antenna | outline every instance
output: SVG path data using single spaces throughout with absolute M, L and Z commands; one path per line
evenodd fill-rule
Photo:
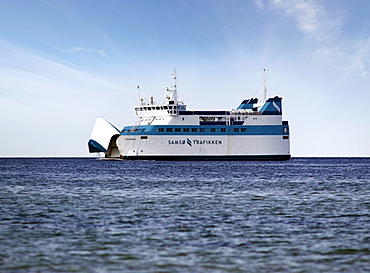
M 172 90 L 167 89 L 167 91 L 171 92 L 170 97 L 171 100 L 174 101 L 175 104 L 177 104 L 178 95 L 177 90 L 177 74 L 176 69 L 174 69 L 174 73 L 172 74 L 173 76 L 174 81 L 174 85 L 172 86 Z
M 269 73 L 269 70 L 265 69 L 263 69 L 264 73 L 263 72 L 264 84 L 263 82 L 264 90 L 264 101 L 268 100 L 267 99 L 267 88 L 266 75 L 268 71 Z
M 142 106 L 141 101 L 140 88 L 138 84 L 137 86 L 139 97 L 139 106 L 141 106 L 141 104 Z
M 174 86 L 173 86 L 176 91 L 177 87 L 177 74 L 176 69 L 174 69 L 174 73 L 172 74 L 174 78 Z

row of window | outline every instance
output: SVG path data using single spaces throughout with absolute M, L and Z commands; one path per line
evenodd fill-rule
M 160 132 L 201 132 L 201 133 L 206 131 L 205 128 L 158 128 L 157 131 Z M 214 128 L 210 128 L 210 132 L 215 132 L 218 130 L 220 130 L 220 132 L 226 132 L 226 128 L 220 128 L 218 129 Z M 234 128 L 234 132 L 244 132 L 248 129 L 246 128 Z
M 206 128 L 159 128 L 158 127 L 157 132 L 182 132 L 186 133 L 191 132 L 195 133 L 198 132 L 202 133 L 206 132 Z M 145 130 L 145 128 L 139 128 L 134 129 L 123 129 L 122 132 L 144 132 Z M 226 132 L 226 128 L 207 128 L 207 131 L 212 132 Z M 234 128 L 233 131 L 236 132 L 244 132 L 248 129 L 246 128 Z
M 142 111 L 159 110 L 169 110 L 167 109 L 171 110 L 173 109 L 176 110 L 177 108 L 177 106 L 146 106 L 144 107 L 136 107 L 135 110 L 138 111 Z M 180 110 L 182 109 L 179 106 Z
M 135 128 L 137 129 L 132 129 L 134 130 L 130 129 L 124 129 L 120 132 L 143 132 L 147 129 L 144 128 L 140 129 Z

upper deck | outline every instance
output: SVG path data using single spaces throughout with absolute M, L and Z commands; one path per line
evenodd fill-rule
M 282 98 L 277 96 L 272 98 L 267 99 L 264 103 L 259 103 L 257 98 L 244 99 L 236 109 L 228 110 L 187 110 L 187 106 L 183 102 L 178 100 L 178 96 L 176 82 L 177 75 L 175 70 L 174 77 L 174 85 L 170 87 L 166 87 L 166 91 L 170 93 L 166 97 L 166 101 L 162 103 L 155 102 L 153 96 L 148 100 L 140 99 L 140 105 L 134 108 L 139 120 L 136 126 L 145 125 L 238 125 L 255 124 L 264 125 L 281 124 L 282 118 Z

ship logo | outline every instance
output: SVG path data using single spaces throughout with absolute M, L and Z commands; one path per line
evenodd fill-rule
M 187 144 L 190 146 L 192 146 L 192 142 L 188 137 L 187 139 Z

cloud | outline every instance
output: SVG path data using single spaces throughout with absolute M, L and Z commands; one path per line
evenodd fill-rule
M 78 27 L 85 24 L 84 20 L 82 18 L 76 10 L 73 4 L 68 2 L 69 1 L 57 0 L 41 0 L 41 2 L 61 14 L 67 21 L 72 23 L 73 24 Z
M 258 9 L 262 10 L 264 8 L 264 4 L 263 4 L 262 0 L 254 0 L 255 7 L 256 5 Z
M 121 77 L 103 75 L 90 72 L 86 69 L 82 69 L 47 55 L 36 50 L 5 41 L 0 39 L 0 92 L 0 125 L 1 129 L 0 156 L 41 156 L 80 155 L 87 154 L 86 147 L 86 139 L 90 133 L 94 120 L 98 116 L 106 115 L 112 117 L 111 121 L 116 121 L 121 113 L 121 107 L 125 109 L 128 102 L 123 98 L 132 96 L 131 90 L 125 89 Z M 26 131 L 27 140 L 23 139 Z
M 50 104 L 57 104 L 61 102 L 70 101 L 74 104 L 78 104 L 85 100 L 101 96 L 101 90 L 104 90 L 105 95 L 125 91 L 114 79 L 106 79 L 102 77 L 63 63 L 59 60 L 52 58 L 34 50 L 0 40 L 0 54 L 2 57 L 0 61 L 0 96 L 19 105 L 19 110 L 25 105 L 29 106 L 40 111 L 48 109 Z M 5 115 L 4 109 L 0 109 Z
M 314 43 L 307 47 L 312 49 L 312 54 L 317 62 L 322 66 L 332 67 L 332 72 L 343 75 L 342 80 L 347 79 L 352 76 L 366 78 L 368 75 L 370 51 L 370 38 L 363 34 L 357 38 L 353 32 L 348 40 L 343 33 L 346 21 L 344 19 L 348 20 L 349 15 L 336 6 L 334 1 L 298 0 L 270 0 L 271 5 L 277 12 L 294 20 L 298 29 L 309 38 L 311 38 Z M 360 27 L 356 30 L 361 33 Z M 260 0 L 255 0 L 256 4 Z
M 287 15 L 293 17 L 297 23 L 297 27 L 302 31 L 308 35 L 316 40 L 326 40 L 337 34 L 343 24 L 343 15 L 339 12 L 331 4 L 330 11 L 322 2 L 311 0 L 313 1 L 299 0 L 271 0 L 272 5 Z
M 346 40 L 343 36 L 343 38 L 339 38 L 337 43 L 321 45 L 321 47 L 317 49 L 315 53 L 313 54 L 316 61 L 322 64 L 328 65 L 332 67 L 332 72 L 342 75 L 341 80 L 347 80 L 352 76 L 364 78 L 367 78 L 369 74 L 370 62 L 370 37 L 362 37 L 356 39 L 352 37 L 350 40 Z
M 106 57 L 107 56 L 104 50 L 98 50 L 89 48 L 75 47 L 71 49 L 71 51 L 72 53 L 84 51 L 86 52 L 98 54 L 104 57 Z
M 348 56 L 348 60 L 349 66 L 348 64 L 347 70 L 348 70 L 350 74 L 351 72 L 355 73 L 355 75 L 363 78 L 367 77 L 370 63 L 369 61 L 370 55 L 370 38 L 366 38 L 368 39 L 361 40 L 356 42 L 356 40 L 354 43 L 352 53 Z

